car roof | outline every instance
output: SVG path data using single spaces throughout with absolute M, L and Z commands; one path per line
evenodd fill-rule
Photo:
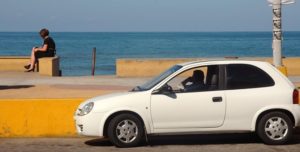
M 213 59 L 201 59 L 189 62 L 186 62 L 178 64 L 177 65 L 183 66 L 187 66 L 197 64 L 235 64 L 239 63 L 244 64 L 252 64 L 263 63 L 267 63 L 263 61 L 252 60 L 246 59 L 223 59 L 225 58 L 221 59 L 215 58 Z

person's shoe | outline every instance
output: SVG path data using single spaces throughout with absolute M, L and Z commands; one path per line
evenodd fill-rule
M 29 69 L 31 65 L 29 64 L 24 66 L 25 69 Z
M 35 69 L 33 68 L 34 69 L 30 69 L 24 72 L 34 72 Z

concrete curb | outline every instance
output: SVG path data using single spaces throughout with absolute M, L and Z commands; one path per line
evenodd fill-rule
M 74 113 L 76 109 L 81 102 L 85 100 L 84 98 L 67 98 L 63 99 L 61 98 L 59 99 L 0 99 L 0 109 L 1 113 L 0 118 L 0 137 L 78 137 L 76 131 L 75 124 L 73 118 Z M 295 133 L 300 134 L 300 128 L 295 129 Z
M 0 137 L 74 137 L 77 135 L 74 123 L 73 116 L 76 109 L 81 102 L 86 99 L 80 98 L 69 98 L 67 99 L 0 99 L 0 109 L 1 113 L 0 118 Z

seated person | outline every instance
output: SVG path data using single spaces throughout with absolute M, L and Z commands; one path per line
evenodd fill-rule
M 39 58 L 48 57 L 53 57 L 55 56 L 56 48 L 54 40 L 49 36 L 49 30 L 47 29 L 42 29 L 39 33 L 41 37 L 44 41 L 43 46 L 41 47 L 36 47 L 32 48 L 30 61 L 28 65 L 27 65 L 23 67 L 29 70 L 25 71 L 26 72 L 33 72 L 35 68 L 35 64 L 36 64 Z
M 204 74 L 202 70 L 197 70 L 193 71 L 193 76 L 191 77 L 189 77 L 182 82 L 182 84 L 184 87 L 184 92 L 190 92 L 202 90 L 206 88 L 206 87 L 204 83 Z

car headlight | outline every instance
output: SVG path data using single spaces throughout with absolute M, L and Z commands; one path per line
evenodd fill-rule
M 94 103 L 95 102 L 90 102 L 86 104 L 85 104 L 82 109 L 79 109 L 79 113 L 78 114 L 79 116 L 83 116 L 87 114 L 93 109 Z

